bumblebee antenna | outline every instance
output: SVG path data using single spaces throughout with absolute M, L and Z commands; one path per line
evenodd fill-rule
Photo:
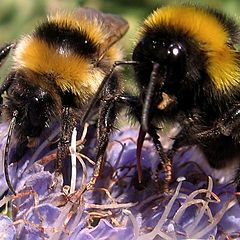
M 116 61 L 112 66 L 108 74 L 106 75 L 98 88 L 97 92 L 95 93 L 93 98 L 91 99 L 90 103 L 87 108 L 87 109 L 84 114 L 81 121 L 81 125 L 85 125 L 84 124 L 88 119 L 89 115 L 91 111 L 94 107 L 99 99 L 102 92 L 105 86 L 108 85 L 108 82 L 112 75 L 116 67 L 122 65 L 136 65 L 140 63 L 136 61 Z
M 4 163 L 4 167 L 5 179 L 8 186 L 11 192 L 15 195 L 16 195 L 16 193 L 11 183 L 10 176 L 9 178 L 8 165 L 9 161 L 8 156 L 9 158 L 9 153 L 11 138 L 13 131 L 14 128 L 16 124 L 16 120 L 18 113 L 18 112 L 16 109 L 13 113 L 13 116 L 11 120 L 9 125 L 8 130 L 7 138 L 4 150 L 4 156 L 3 154 L 4 160 L 3 158 Z

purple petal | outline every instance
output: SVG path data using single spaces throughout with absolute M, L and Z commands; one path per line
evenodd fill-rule
M 0 239 L 3 240 L 12 240 L 16 238 L 16 230 L 11 219 L 6 216 L 1 215 L 0 218 Z

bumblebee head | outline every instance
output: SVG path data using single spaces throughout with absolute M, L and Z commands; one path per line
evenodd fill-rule
M 180 111 L 187 112 L 193 108 L 201 105 L 200 102 L 203 101 L 203 106 L 210 106 L 212 102 L 217 102 L 226 97 L 232 97 L 239 90 L 240 73 L 238 53 L 234 47 L 235 44 L 239 42 L 239 30 L 235 22 L 220 13 L 210 9 L 204 9 L 199 7 L 188 5 L 174 5 L 161 8 L 157 10 L 146 19 L 139 33 L 139 39 L 133 52 L 133 60 L 137 61 L 141 64 L 135 65 L 135 72 L 142 98 L 143 106 L 142 121 L 144 129 L 147 130 L 151 118 L 157 113 L 167 116 L 171 116 L 176 114 Z
M 187 47 L 184 41 L 177 39 L 167 39 L 159 34 L 151 33 L 144 36 L 138 44 L 134 51 L 133 55 L 133 59 L 139 61 L 142 66 L 140 67 L 144 69 L 144 74 L 140 71 L 138 71 L 139 67 L 137 66 L 136 71 L 137 76 L 138 74 L 138 79 L 142 87 L 147 87 L 149 83 L 150 77 L 154 63 L 159 65 L 157 74 L 163 74 L 165 79 L 159 80 L 157 86 L 160 87 L 161 85 L 161 90 L 166 89 L 170 92 L 174 92 L 174 89 L 179 89 L 181 83 L 186 76 L 187 70 Z

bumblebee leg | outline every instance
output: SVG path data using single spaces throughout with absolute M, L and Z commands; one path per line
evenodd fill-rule
M 63 168 L 64 163 L 64 159 L 66 158 L 69 153 L 69 146 L 71 139 L 72 132 L 74 128 L 76 125 L 76 119 L 74 115 L 74 114 L 69 107 L 63 107 L 62 115 L 61 120 L 61 124 L 60 137 L 58 145 L 57 154 L 56 169 L 56 173 L 58 174 L 63 173 L 63 169 L 64 171 L 63 177 L 64 181 L 64 184 L 70 185 L 71 179 L 71 170 L 68 164 L 67 164 L 66 168 L 65 165 Z
M 114 77 L 114 71 L 117 66 L 126 65 L 135 65 L 139 63 L 135 61 L 116 61 L 112 66 L 107 75 L 106 75 L 98 88 L 98 89 L 87 108 L 87 109 L 83 115 L 82 120 L 81 118 L 81 123 L 83 126 L 86 121 L 87 121 L 91 111 L 95 106 L 99 99 L 101 99 L 101 96 L 103 96 L 102 92 L 103 93 L 107 87 L 112 85 L 112 77 Z
M 4 103 L 3 102 L 3 98 L 2 96 L 4 92 L 8 90 L 13 81 L 14 76 L 15 78 L 15 73 L 11 73 L 13 74 L 9 74 L 4 80 L 0 86 L 0 104 Z
M 16 194 L 16 193 L 11 183 L 11 181 L 9 175 L 8 169 L 9 159 L 9 152 L 11 140 L 12 134 L 16 123 L 16 119 L 18 114 L 18 112 L 16 109 L 13 114 L 13 116 L 11 121 L 9 125 L 7 137 L 6 143 L 5 145 L 3 157 L 4 157 L 4 167 L 5 179 L 10 190 L 15 196 Z
M 116 118 L 116 112 L 115 103 L 114 99 L 109 98 L 108 100 L 102 100 L 101 107 L 100 107 L 98 123 L 97 132 L 97 139 L 98 139 L 96 160 L 94 168 L 93 174 L 86 188 L 88 189 L 92 189 L 96 182 L 104 165 L 105 161 L 105 152 L 109 141 L 109 137 L 112 131 L 113 126 Z
M 3 101 L 2 94 L 8 89 L 12 82 L 12 79 L 15 74 L 16 73 L 8 75 L 0 86 L 0 103 L 1 105 Z M 11 44 L 8 44 L 0 48 L 0 68 L 3 64 L 4 60 L 8 55 L 10 51 L 13 47 L 16 44 L 12 43 L 9 43 Z
M 165 181 L 164 186 L 163 188 L 164 192 L 168 192 L 168 186 L 171 181 L 172 177 L 172 164 L 171 160 L 164 151 L 161 142 L 159 141 L 159 137 L 157 133 L 156 127 L 152 125 L 150 125 L 148 132 L 149 134 L 152 138 L 156 149 L 161 160 L 161 163 L 164 169 L 165 175 Z M 128 106 L 130 110 L 130 114 L 135 116 L 137 121 L 141 124 L 141 120 L 142 106 L 139 97 L 133 96 L 127 94 L 119 96 L 118 101 L 123 104 Z M 140 159 L 141 153 L 139 152 L 138 151 L 141 151 L 141 145 L 137 151 L 138 169 L 139 180 L 141 183 L 141 168 Z M 144 133 L 145 132 L 141 133 L 141 128 L 140 130 L 138 142 L 142 142 L 143 144 L 144 138 Z
M 217 128 L 222 135 L 226 136 L 230 136 L 234 139 L 240 140 L 239 126 L 240 128 L 240 104 L 239 104 L 237 105 L 236 105 L 226 113 L 217 126 Z
M 165 180 L 163 188 L 164 192 L 168 192 L 168 186 L 172 179 L 172 164 L 171 160 L 164 151 L 161 142 L 159 141 L 159 137 L 157 133 L 157 128 L 152 125 L 150 125 L 148 132 L 150 136 L 151 136 L 156 149 L 161 160 L 161 164 L 163 167 L 165 174 Z M 142 107 L 139 98 L 135 96 L 131 96 L 126 94 L 127 95 L 123 95 L 118 98 L 118 101 L 125 104 L 129 106 L 131 113 L 136 117 L 137 121 L 141 124 L 141 117 Z M 139 161 L 138 159 L 138 172 L 141 172 L 140 159 Z M 140 132 L 140 138 L 144 137 L 141 133 L 141 129 Z M 139 158 L 141 154 L 137 152 L 137 156 L 139 156 Z M 137 173 L 140 175 L 139 178 L 141 178 L 141 174 L 142 173 Z M 141 140 L 144 141 L 144 139 Z M 141 150 L 142 149 L 138 150 L 141 151 Z
M 172 179 L 172 166 L 171 157 L 167 157 L 169 156 L 164 152 L 163 147 L 160 141 L 159 142 L 159 137 L 157 133 L 157 129 L 155 126 L 151 125 L 150 124 L 148 132 L 152 139 L 158 154 L 161 160 L 161 164 L 163 167 L 165 174 L 165 179 L 164 186 L 163 188 L 164 192 L 168 192 L 168 186 Z M 128 104 L 130 108 L 131 114 L 135 116 L 138 122 L 141 124 L 141 118 L 142 106 L 138 97 L 126 95 L 123 95 L 118 98 L 120 99 L 122 103 Z M 140 170 L 137 172 L 141 171 L 141 166 L 137 166 Z M 141 133 L 141 129 L 140 131 L 140 136 L 138 137 L 142 138 Z M 140 153 L 137 152 L 137 156 L 140 156 Z M 144 141 L 144 140 L 145 139 L 141 140 Z M 141 149 L 138 150 L 141 151 Z
M 4 60 L 8 55 L 10 51 L 15 45 L 14 43 L 11 43 L 7 44 L 0 48 L 0 68 L 2 65 Z
M 3 101 L 2 94 L 8 89 L 12 82 L 12 79 L 15 75 L 15 73 L 8 75 L 0 86 L 0 103 L 1 105 Z M 3 64 L 4 60 L 8 55 L 10 51 L 15 45 L 14 43 L 11 43 L 7 44 L 0 48 L 0 68 Z
M 225 166 L 225 161 L 226 159 L 230 160 L 235 157 L 239 157 L 240 151 L 239 152 L 240 146 L 239 147 L 240 137 L 239 129 L 240 125 L 240 105 L 238 104 L 229 110 L 220 120 L 216 121 L 213 128 L 193 134 L 189 134 L 187 130 L 183 128 L 181 132 L 177 136 L 174 143 L 173 148 L 169 153 L 173 156 L 177 149 L 183 146 L 192 145 L 197 144 L 205 154 L 210 165 L 215 168 L 221 168 L 221 166 Z M 237 192 L 240 192 L 240 166 L 234 180 L 237 186 Z M 237 194 L 237 198 L 240 204 L 240 194 Z M 204 146 L 208 146 L 212 144 L 212 147 L 207 148 Z M 237 152 L 235 156 L 231 154 Z M 191 136 L 190 138 L 185 137 L 187 136 Z M 209 155 L 209 149 L 211 152 Z
M 152 137 L 153 141 L 154 144 L 160 158 L 161 164 L 163 168 L 165 175 L 165 179 L 163 189 L 164 192 L 168 192 L 169 190 L 169 184 L 172 180 L 172 158 L 169 158 L 167 154 L 165 153 L 162 145 L 160 141 L 159 142 L 159 137 L 157 133 L 156 127 L 152 126 L 151 125 L 148 132 L 151 137 Z
M 174 154 L 178 148 L 182 147 L 182 146 L 198 144 L 202 142 L 208 142 L 212 141 L 212 140 L 222 136 L 230 137 L 233 139 L 240 139 L 240 135 L 238 130 L 240 125 L 240 105 L 238 105 L 231 109 L 217 122 L 216 123 L 214 127 L 204 131 L 202 131 L 195 133 L 190 134 L 187 129 L 187 127 L 184 127 L 178 135 L 176 136 L 175 141 L 173 145 L 172 154 Z M 191 136 L 191 138 L 188 137 Z
M 240 139 L 240 135 L 238 130 L 240 125 L 240 103 L 232 108 L 215 124 L 216 126 L 208 130 L 197 133 L 192 135 L 191 141 L 195 144 L 202 141 L 211 141 L 211 140 L 221 136 L 231 137 L 233 139 Z M 180 140 L 177 141 L 180 142 Z
M 237 185 L 236 191 L 237 191 L 236 195 L 239 205 L 240 203 L 240 165 L 239 168 L 236 174 L 236 176 L 234 181 Z

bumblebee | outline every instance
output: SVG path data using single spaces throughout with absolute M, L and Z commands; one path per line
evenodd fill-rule
M 8 153 L 12 131 L 18 142 L 17 150 L 26 149 L 31 143 L 32 139 L 38 138 L 42 132 L 49 128 L 50 122 L 59 121 L 61 124 L 61 134 L 59 142 L 57 156 L 60 160 L 66 156 L 67 147 L 71 134 L 73 128 L 83 112 L 86 105 L 96 92 L 104 77 L 114 62 L 122 57 L 121 49 L 116 43 L 121 39 L 128 29 L 128 22 L 119 16 L 100 12 L 90 8 L 80 8 L 70 13 L 57 13 L 49 16 L 47 20 L 42 22 L 31 34 L 24 36 L 15 43 L 6 45 L 0 49 L 0 63 L 2 63 L 12 48 L 13 62 L 12 69 L 0 87 L 1 100 L 4 119 L 10 121 L 10 125 L 5 153 L 5 163 L 8 159 Z M 115 93 L 118 88 L 117 74 L 114 74 L 109 81 L 109 85 Z M 7 176 L 6 176 L 8 184 L 13 191 Z M 6 91 L 6 97 L 2 97 Z
M 137 145 L 137 153 L 139 180 L 141 182 L 141 168 L 140 161 L 142 144 L 147 133 L 151 136 L 158 152 L 166 174 L 166 182 L 171 181 L 171 160 L 176 151 L 183 146 L 197 145 L 205 155 L 212 167 L 221 168 L 240 156 L 240 56 L 236 46 L 240 41 L 240 29 L 236 22 L 219 11 L 193 5 L 170 5 L 159 8 L 146 18 L 138 34 L 138 39 L 134 48 L 130 64 L 134 64 L 135 77 L 139 92 L 139 96 L 125 96 L 125 102 L 130 108 L 129 115 L 134 117 L 141 124 Z M 158 127 L 163 128 L 165 122 L 178 122 L 181 126 L 181 130 L 176 137 L 172 150 L 166 155 L 157 134 Z M 240 191 L 240 177 L 239 170 L 236 174 L 237 190 Z
M 153 12 L 145 21 L 139 34 L 139 40 L 133 52 L 133 60 L 140 62 L 135 67 L 136 78 L 140 92 L 141 114 L 138 118 L 141 122 L 137 154 L 140 159 L 140 150 L 146 133 L 151 134 L 167 173 L 166 180 L 170 182 L 171 178 L 170 166 L 172 157 L 178 148 L 185 146 L 197 145 L 207 158 L 212 167 L 221 168 L 240 155 L 239 133 L 240 119 L 240 63 L 239 52 L 236 47 L 240 40 L 239 29 L 235 21 L 218 11 L 211 9 L 188 5 L 174 5 L 160 8 Z M 164 122 L 178 122 L 181 126 L 181 130 L 175 138 L 173 148 L 167 157 L 158 139 L 156 132 L 156 126 Z

